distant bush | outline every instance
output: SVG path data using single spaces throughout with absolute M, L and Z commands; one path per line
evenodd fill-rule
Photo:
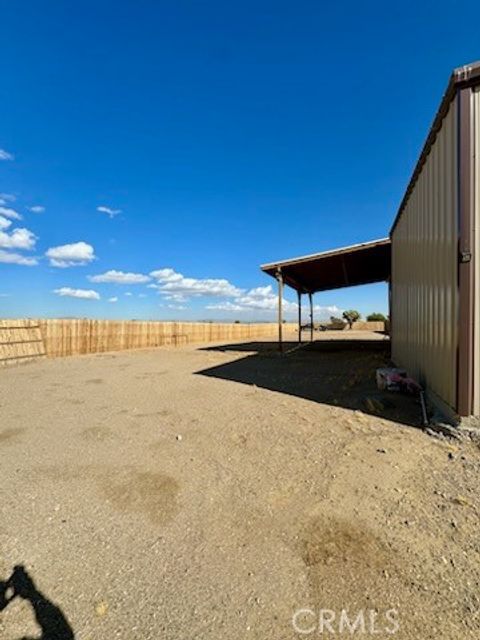
M 351 309 L 353 310 L 348 310 L 343 312 L 343 317 L 347 322 L 349 326 L 350 330 L 352 327 L 353 323 L 359 320 L 361 316 L 361 314 L 356 310 Z
M 367 321 L 372 322 L 386 322 L 387 320 L 386 316 L 383 314 L 378 312 L 374 312 L 374 313 L 369 314 L 366 319 Z

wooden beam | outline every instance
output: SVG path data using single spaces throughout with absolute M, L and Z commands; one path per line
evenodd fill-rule
M 310 291 L 308 294 L 309 298 L 310 314 L 310 341 L 313 342 L 313 307 L 312 294 Z
M 301 330 L 302 325 L 301 324 L 301 296 L 302 296 L 301 292 L 297 290 L 298 308 L 298 341 L 300 345 L 302 341 Z
M 280 351 L 283 351 L 283 302 L 283 276 L 280 268 L 276 273 L 276 277 L 278 284 L 278 346 Z

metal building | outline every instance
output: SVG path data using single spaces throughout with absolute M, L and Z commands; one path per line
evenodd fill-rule
M 392 360 L 410 371 L 426 388 L 433 399 L 461 416 L 480 414 L 479 379 L 480 354 L 479 325 L 478 231 L 480 186 L 478 160 L 480 141 L 480 63 L 456 69 L 453 73 L 407 189 L 391 231 L 392 249 L 391 304 L 392 334 Z
M 261 269 L 279 281 L 279 330 L 281 339 L 281 294 L 284 283 L 297 290 L 299 303 L 303 292 L 311 296 L 317 291 L 383 280 L 390 280 L 392 360 L 419 380 L 432 400 L 448 412 L 461 416 L 480 415 L 480 74 L 480 62 L 454 70 L 391 229 L 390 240 L 382 240 L 315 255 L 263 265 Z

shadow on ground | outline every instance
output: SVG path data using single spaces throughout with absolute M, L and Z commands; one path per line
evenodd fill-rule
M 196 372 L 199 375 L 233 381 L 299 397 L 316 402 L 360 411 L 411 426 L 421 426 L 421 408 L 417 399 L 395 393 L 379 391 L 376 386 L 375 372 L 378 367 L 387 366 L 390 361 L 390 344 L 388 340 L 355 340 L 343 339 L 319 340 L 304 344 L 300 349 L 297 342 L 284 343 L 284 354 L 279 353 L 277 344 L 272 342 L 254 342 L 207 347 L 200 350 L 243 353 L 248 352 L 248 356 Z
M 12 574 L 6 581 L 0 581 L 0 613 L 16 598 L 20 598 L 29 602 L 33 610 L 36 621 L 41 631 L 41 635 L 31 639 L 24 636 L 20 640 L 74 640 L 75 636 L 71 627 L 61 609 L 42 594 L 37 588 L 33 580 L 23 566 L 19 565 L 14 567 Z

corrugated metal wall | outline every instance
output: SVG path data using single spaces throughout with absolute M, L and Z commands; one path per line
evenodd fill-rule
M 474 172 L 475 226 L 475 299 L 475 321 L 474 364 L 474 415 L 480 415 L 480 87 L 475 87 L 473 94 L 473 105 L 474 117 L 473 121 L 474 129 L 474 153 L 475 157 Z
M 392 235 L 392 357 L 395 363 L 404 368 L 452 408 L 456 407 L 456 382 L 458 290 L 457 271 L 457 107 L 455 99 L 451 105 L 402 214 Z

